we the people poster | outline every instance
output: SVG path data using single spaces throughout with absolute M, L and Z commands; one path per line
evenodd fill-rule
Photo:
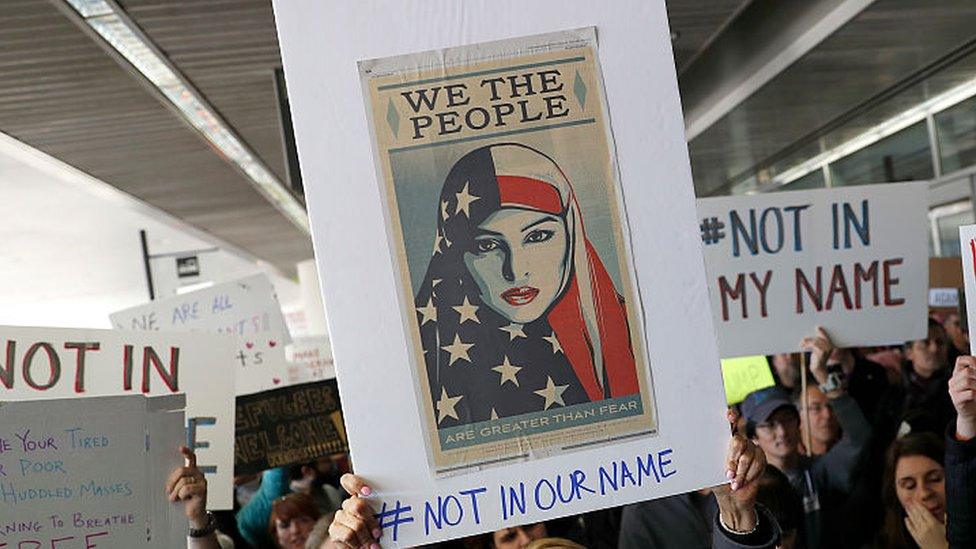
M 695 490 L 723 482 L 729 430 L 701 247 L 664 0 L 620 0 L 610 3 L 563 0 L 464 2 L 445 0 L 340 3 L 315 0 L 274 1 L 315 248 L 350 451 L 373 492 L 368 502 L 380 522 L 382 546 L 417 546 Z M 506 225 L 507 217 L 534 215 L 534 220 Z
M 433 469 L 438 472 L 537 457 L 654 432 L 657 427 L 643 325 L 643 314 L 637 293 L 594 32 L 554 34 L 548 44 L 527 46 L 519 39 L 360 62 L 360 68 L 393 255 L 397 258 L 400 305 L 405 328 L 412 345 L 412 367 Z

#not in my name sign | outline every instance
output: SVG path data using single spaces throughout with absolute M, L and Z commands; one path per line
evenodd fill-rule
M 711 301 L 721 356 L 727 357 L 797 351 L 802 338 L 811 334 L 817 324 L 826 328 L 837 346 L 846 347 L 897 343 L 924 336 L 927 328 L 928 264 L 926 201 L 927 183 L 917 182 L 699 199 L 698 212 Z
M 694 202 L 663 2 L 624 0 L 604 5 L 580 0 L 474 3 L 437 0 L 374 3 L 338 6 L 338 2 L 275 2 L 307 193 L 345 421 L 358 473 L 370 480 L 386 546 L 414 546 L 720 484 L 728 427 L 695 221 Z M 332 119 L 333 131 L 306 121 Z

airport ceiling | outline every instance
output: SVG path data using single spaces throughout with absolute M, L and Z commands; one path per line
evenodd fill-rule
M 689 143 L 698 194 L 714 194 L 773 160 L 798 157 L 823 144 L 819 133 L 829 129 L 850 132 L 882 115 L 884 108 L 866 109 L 874 98 L 921 73 L 973 39 L 976 3 L 967 0 L 667 0 L 674 49 L 686 115 L 708 111 Z M 3 0 L 0 22 L 0 130 L 291 273 L 296 262 L 312 256 L 310 239 L 251 186 L 246 178 L 171 109 L 132 68 L 112 57 L 76 20 L 66 15 L 61 0 Z M 281 63 L 270 0 L 116 0 L 129 16 L 196 88 L 281 181 L 288 182 L 274 71 Z M 823 20 L 837 27 L 784 68 L 771 73 L 762 56 L 809 38 L 796 30 L 799 23 L 812 27 Z M 720 86 L 755 71 L 760 85 L 732 104 Z M 940 85 L 947 85 L 975 72 L 972 62 L 956 64 Z M 900 98 L 904 102 L 933 91 L 918 87 Z M 726 101 L 724 110 L 713 108 L 717 96 Z

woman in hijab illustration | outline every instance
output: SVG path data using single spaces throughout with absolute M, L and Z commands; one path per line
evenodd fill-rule
M 440 195 L 438 226 L 433 253 L 422 285 L 416 293 L 416 307 L 429 383 L 439 428 L 550 410 L 572 405 L 636 394 L 639 389 L 625 306 L 602 262 L 586 236 L 579 207 L 568 179 L 550 157 L 525 145 L 506 143 L 477 148 L 458 160 L 448 174 Z

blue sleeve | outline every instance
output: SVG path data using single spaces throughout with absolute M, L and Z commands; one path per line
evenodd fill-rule
M 259 547 L 267 545 L 269 522 L 274 501 L 278 498 L 290 492 L 290 478 L 286 468 L 276 468 L 267 470 L 263 473 L 261 485 L 247 504 L 238 511 L 236 518 L 238 529 L 242 537 L 252 546 Z

